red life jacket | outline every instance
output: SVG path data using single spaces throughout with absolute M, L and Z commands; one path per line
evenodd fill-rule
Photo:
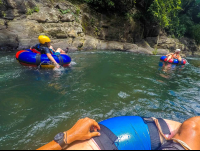
M 42 54 L 40 52 L 33 48 L 31 49 L 30 50 L 34 53 Z
M 31 48 L 31 51 L 34 53 L 43 54 L 41 53 L 43 50 L 44 49 L 40 47 L 40 44 L 38 44 L 34 46 Z M 49 50 L 51 54 L 52 56 L 53 54 L 54 53 L 50 50 Z

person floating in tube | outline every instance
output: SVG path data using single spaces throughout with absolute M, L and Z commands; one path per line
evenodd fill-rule
M 180 61 L 181 63 L 182 59 L 180 55 L 181 50 L 180 49 L 176 49 L 175 52 L 176 53 L 172 53 L 165 55 L 169 58 L 167 58 L 167 62 L 171 59 L 178 59 L 179 63 Z
M 50 61 L 54 63 L 56 68 L 58 68 L 59 70 L 60 66 L 55 60 L 52 56 L 52 55 L 65 54 L 66 54 L 65 51 L 60 48 L 59 48 L 55 51 L 51 45 L 51 41 L 50 38 L 44 35 L 40 35 L 38 38 L 39 42 L 39 44 L 34 45 L 36 46 L 31 47 L 31 49 L 35 49 L 41 53 L 42 54 L 46 54 Z
M 105 129 L 101 131 L 101 127 L 100 126 L 95 120 L 87 118 L 83 118 L 85 119 L 80 119 L 71 129 L 65 132 L 57 134 L 54 138 L 54 140 L 38 149 L 39 150 L 60 150 L 64 149 L 71 150 L 103 150 L 98 146 L 104 146 L 104 148 L 108 148 L 105 146 L 110 146 L 114 144 L 115 143 L 111 141 L 107 142 L 103 140 L 106 138 L 106 134 Z M 164 121 L 168 124 L 166 125 L 171 125 L 170 128 L 171 130 L 174 129 L 171 133 L 171 135 L 170 139 L 166 139 L 166 137 L 163 133 L 163 129 L 161 128 L 158 120 L 154 118 L 152 118 L 155 123 L 159 131 L 159 135 L 157 139 L 160 141 L 159 146 L 160 147 L 155 150 L 200 150 L 200 142 L 199 144 L 200 136 L 200 116 L 196 116 L 198 117 L 194 117 L 187 120 L 182 124 L 174 121 L 166 120 Z M 96 142 L 93 138 L 95 137 L 101 139 L 103 143 Z M 107 134 L 107 138 L 111 137 L 111 133 Z

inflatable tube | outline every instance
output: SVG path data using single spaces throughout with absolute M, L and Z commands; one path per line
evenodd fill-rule
M 119 139 L 115 141 L 115 144 L 119 151 L 120 150 L 151 150 L 151 142 L 148 127 L 144 122 L 142 118 L 137 116 L 127 116 L 122 117 L 117 117 L 106 120 L 99 123 L 105 126 L 113 132 L 118 138 Z
M 21 65 L 35 67 L 41 66 L 39 67 L 44 68 L 53 68 L 56 66 L 52 64 L 51 65 L 51 61 L 48 58 L 46 54 L 41 54 L 43 55 L 36 53 L 34 53 L 29 49 L 25 50 L 22 50 L 17 52 L 16 54 L 16 58 L 19 62 Z M 58 55 L 60 56 L 52 55 L 56 62 L 60 65 L 64 67 L 68 67 L 71 61 L 71 59 L 68 55 L 62 54 Z
M 160 139 L 159 135 L 158 134 L 158 138 L 156 138 L 156 135 L 150 135 L 149 127 L 144 122 L 143 118 L 142 118 L 138 116 L 123 116 L 121 117 L 117 117 L 106 120 L 99 123 L 100 124 L 104 125 L 106 127 L 110 130 L 117 136 L 117 140 L 114 143 L 118 149 L 119 150 L 153 150 L 158 148 L 161 146 L 156 146 L 154 145 L 155 148 L 152 147 L 152 143 L 153 141 L 152 139 Z M 177 130 L 168 124 L 166 122 L 166 125 L 169 131 L 171 134 L 167 136 L 169 137 L 173 137 L 174 133 L 173 132 Z M 154 138 L 151 137 L 153 136 Z
M 179 59 L 170 59 L 168 62 L 168 63 L 177 64 L 185 65 L 186 64 L 186 60 L 184 59 L 183 58 L 180 64 L 178 60 Z M 167 56 L 163 56 L 159 59 L 162 61 L 167 62 Z

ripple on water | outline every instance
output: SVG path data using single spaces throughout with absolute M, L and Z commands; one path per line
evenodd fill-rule
M 71 67 L 61 71 L 44 70 L 40 70 L 23 67 L 15 60 L 15 54 L 3 54 L 0 58 L 0 94 L 1 98 L 0 103 L 0 143 L 1 149 L 35 149 L 51 141 L 55 134 L 68 129 L 76 123 L 78 119 L 86 117 L 92 118 L 99 122 L 106 119 L 119 116 L 134 116 L 132 115 L 160 117 L 182 122 L 189 117 L 200 115 L 200 73 L 199 68 L 194 66 L 195 61 L 183 68 L 174 66 L 159 66 L 159 62 L 160 56 L 153 56 L 137 55 L 130 53 L 126 53 L 110 51 L 98 51 L 96 52 L 81 52 L 70 54 L 72 60 Z

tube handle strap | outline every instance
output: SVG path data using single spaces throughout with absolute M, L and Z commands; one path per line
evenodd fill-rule
M 146 123 L 149 129 L 150 136 L 151 142 L 151 150 L 157 150 L 161 145 L 161 143 L 158 129 L 153 119 L 154 118 L 143 118 L 145 125 Z
M 166 121 L 161 118 L 159 118 L 157 119 L 161 127 L 163 134 L 167 134 L 171 135 L 171 133 L 167 124 L 168 123 L 164 122 Z
M 37 52 L 36 59 L 36 65 L 39 66 L 41 62 L 41 54 L 38 54 Z

